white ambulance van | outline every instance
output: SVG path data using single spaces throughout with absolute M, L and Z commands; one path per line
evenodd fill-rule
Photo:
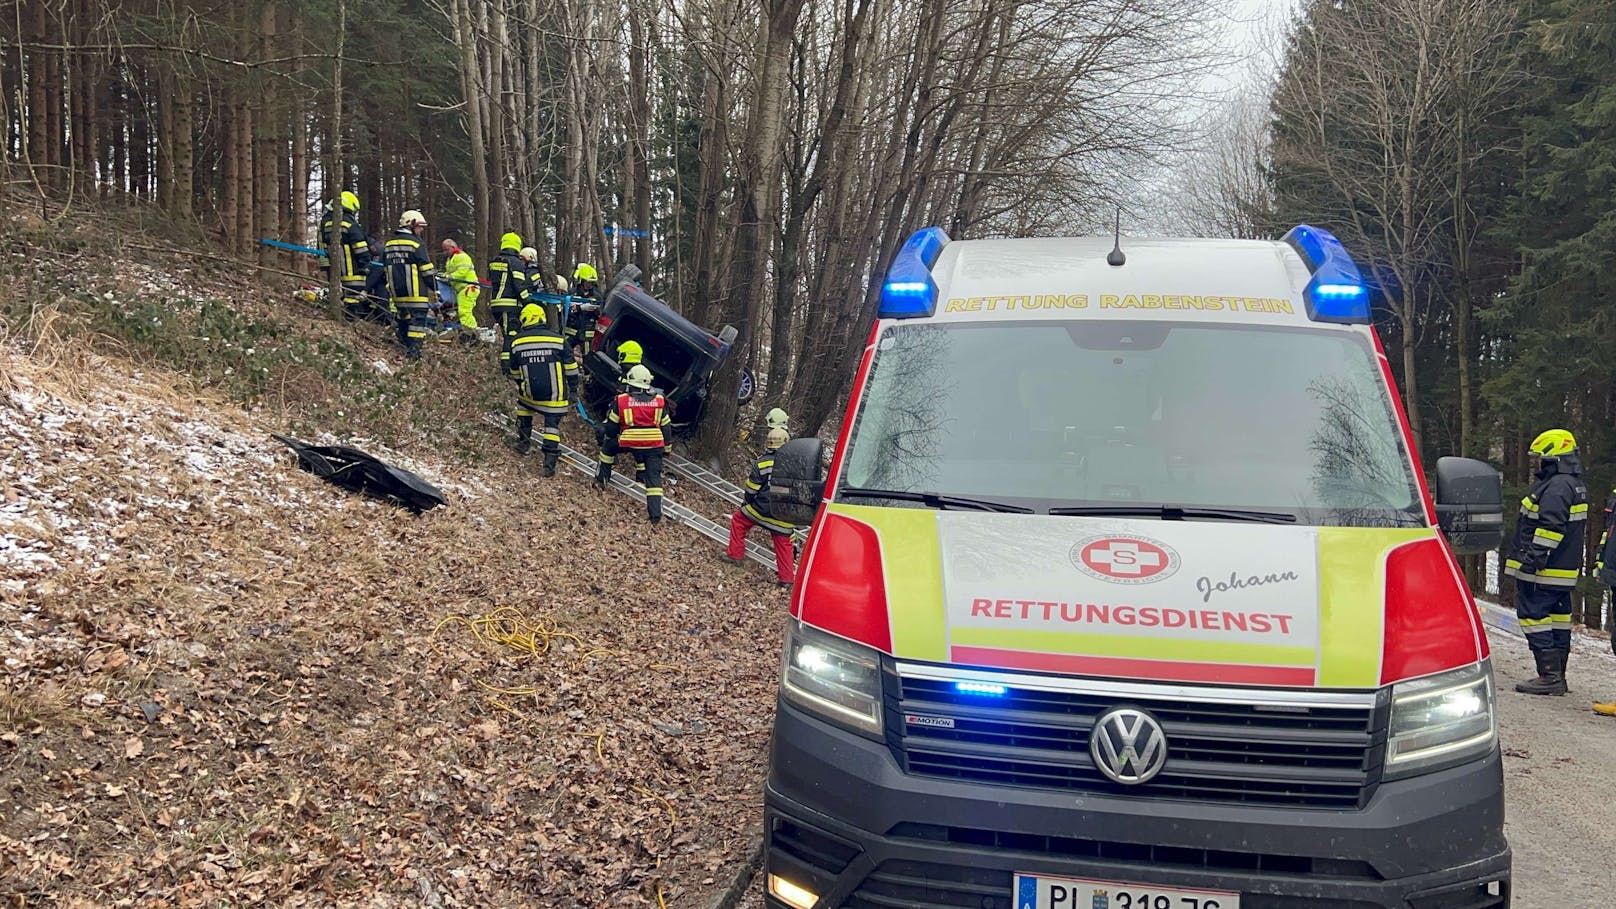
M 885 276 L 880 315 L 860 359 L 841 438 L 826 472 L 817 440 L 793 440 L 776 455 L 772 500 L 814 523 L 793 597 L 766 793 L 766 903 L 774 909 L 1498 909 L 1510 905 L 1510 867 L 1488 645 L 1454 555 L 1495 546 L 1502 526 L 1499 474 L 1480 461 L 1441 458 L 1431 500 L 1384 353 L 1370 325 L 1370 291 L 1351 257 L 1327 231 L 1300 225 L 1278 241 L 1027 239 L 952 242 L 936 227 L 913 236 Z

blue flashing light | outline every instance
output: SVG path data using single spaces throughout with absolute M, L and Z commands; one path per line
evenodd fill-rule
M 1007 694 L 1008 688 L 1004 685 L 993 683 L 970 681 L 959 681 L 954 684 L 956 692 L 962 694 L 999 697 Z
M 1326 230 L 1308 225 L 1298 225 L 1285 235 L 1284 241 L 1298 251 L 1313 275 L 1303 292 L 1309 318 L 1315 321 L 1348 324 L 1369 323 L 1371 309 L 1368 288 L 1356 264 L 1336 237 Z
M 929 227 L 915 233 L 902 246 L 891 263 L 882 287 L 879 318 L 903 318 L 930 317 L 935 311 L 938 289 L 930 269 L 950 239 L 940 227 Z

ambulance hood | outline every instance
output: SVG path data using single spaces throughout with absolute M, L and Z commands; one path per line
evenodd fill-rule
M 801 620 L 905 659 L 1021 671 L 1210 684 L 1362 689 L 1472 663 L 1487 653 L 1473 604 L 1446 546 L 1430 528 L 1367 528 L 1065 517 L 837 505 L 827 508 L 805 555 L 803 581 L 794 595 L 793 611 Z

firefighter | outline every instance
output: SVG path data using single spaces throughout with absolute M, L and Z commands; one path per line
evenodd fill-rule
M 456 292 L 457 313 L 462 338 L 468 340 L 473 336 L 469 334 L 478 328 L 474 310 L 480 290 L 479 281 L 471 255 L 460 247 L 456 239 L 445 239 L 441 245 L 447 257 L 444 268 L 445 275 Z
M 1612 521 L 1616 519 L 1616 490 L 1613 490 L 1605 506 L 1605 529 L 1600 540 L 1595 569 L 1595 574 L 1598 581 L 1612 588 L 1616 593 L 1616 533 L 1612 532 Z M 1616 717 L 1616 701 L 1595 703 L 1592 708 L 1596 713 L 1605 716 Z M 1616 653 L 1616 632 L 1611 635 L 1611 649 Z
M 365 233 L 358 221 L 359 198 L 352 191 L 342 191 L 338 203 L 327 202 L 320 224 L 319 240 L 321 269 L 328 277 L 330 271 L 329 248 L 332 241 L 332 232 L 339 218 L 336 204 L 340 204 L 340 235 L 338 239 L 342 257 L 340 279 L 342 287 L 344 309 L 349 318 L 365 318 L 369 307 L 363 296 L 371 258 L 371 250 Z
M 577 364 L 559 332 L 548 325 L 543 305 L 529 303 L 523 308 L 519 317 L 521 326 L 510 347 L 510 373 L 517 382 L 518 451 L 525 454 L 530 450 L 534 414 L 542 414 L 543 424 L 542 444 L 544 476 L 554 476 L 559 457 L 560 423 L 575 392 L 578 379 Z
M 409 360 L 420 360 L 421 345 L 426 335 L 427 314 L 436 290 L 435 269 L 425 250 L 422 238 L 428 222 L 418 210 L 408 210 L 399 218 L 399 226 L 387 240 L 383 254 L 387 272 L 388 289 L 396 319 L 398 336 Z
M 1505 564 L 1505 573 L 1517 579 L 1516 605 L 1519 621 L 1536 664 L 1538 677 L 1515 685 L 1518 692 L 1539 695 L 1564 695 L 1568 690 L 1565 674 L 1570 645 L 1570 593 L 1575 586 L 1583 559 L 1584 537 L 1589 499 L 1573 435 L 1565 429 L 1551 429 L 1538 435 L 1530 444 L 1530 455 L 1537 460 L 1536 481 L 1522 501 L 1519 518 Z
M 766 429 L 770 430 L 779 429 L 789 434 L 789 416 L 783 409 L 776 407 L 768 411 L 764 420 Z
M 764 454 L 754 462 L 747 479 L 743 505 L 732 514 L 729 543 L 726 555 L 732 561 L 739 563 L 744 560 L 746 536 L 753 527 L 762 526 L 770 535 L 776 562 L 777 583 L 782 587 L 789 587 L 793 583 L 795 551 L 792 536 L 797 526 L 773 517 L 770 510 L 768 486 L 774 463 L 775 451 L 788 440 L 790 434 L 782 427 L 775 427 L 768 430 Z
M 581 355 L 586 355 L 592 347 L 599 312 L 598 295 L 598 271 L 589 263 L 579 263 L 575 269 L 571 292 L 572 300 L 567 323 L 568 342 L 581 349 Z
M 643 480 L 649 519 L 654 524 L 661 520 L 663 491 L 661 487 L 662 467 L 665 444 L 664 428 L 670 421 L 663 396 L 651 389 L 652 375 L 644 365 L 636 365 L 630 369 L 624 381 L 629 390 L 617 396 L 607 417 L 612 426 L 600 452 L 598 470 L 593 485 L 603 491 L 610 479 L 616 455 L 624 449 L 634 456 L 638 468 L 643 468 Z
M 508 372 L 510 343 L 519 329 L 519 313 L 529 286 L 528 270 L 520 255 L 522 241 L 519 235 L 508 231 L 501 237 L 499 254 L 489 263 L 488 270 L 491 285 L 490 308 L 494 325 L 501 338 L 500 364 L 502 371 Z

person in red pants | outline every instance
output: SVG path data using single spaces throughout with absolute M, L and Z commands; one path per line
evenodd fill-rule
M 788 440 L 786 429 L 776 427 L 770 430 L 766 438 L 766 451 L 754 463 L 747 478 L 743 504 L 732 516 L 730 538 L 726 555 L 731 561 L 740 562 L 744 560 L 746 535 L 754 526 L 762 526 L 770 535 L 774 550 L 778 582 L 781 587 L 788 587 L 793 583 L 795 553 L 792 538 L 796 526 L 775 518 L 770 515 L 768 486 L 774 463 L 775 451 Z

